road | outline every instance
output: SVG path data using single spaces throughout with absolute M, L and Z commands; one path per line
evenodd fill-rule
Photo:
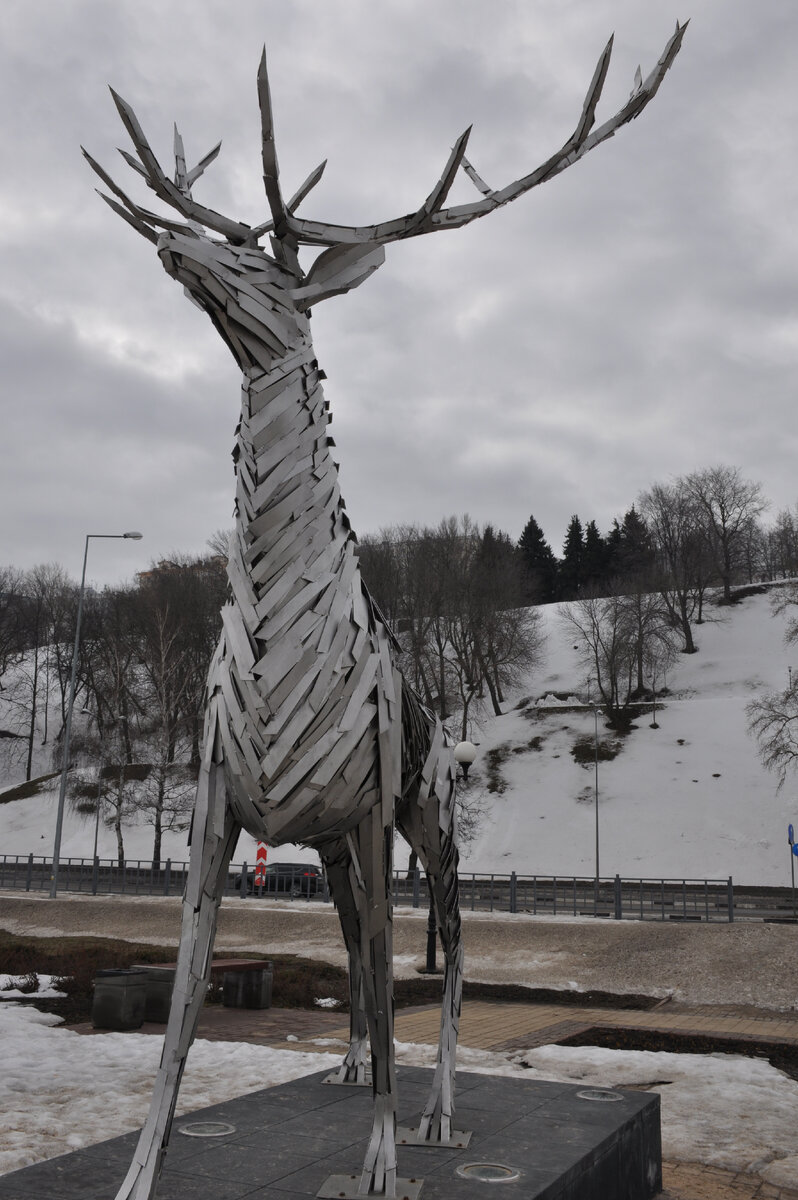
M 798 1009 L 798 972 L 796 968 L 796 931 L 793 926 L 757 923 L 723 924 L 683 924 L 541 917 L 466 912 L 463 916 L 467 979 L 480 982 L 667 996 L 688 1004 L 736 1005 L 781 1010 Z M 19 934 L 46 936 L 91 935 L 176 946 L 181 902 L 175 897 L 143 897 L 60 895 L 55 901 L 41 895 L 0 892 L 0 928 Z M 333 907 L 322 903 L 254 901 L 227 898 L 221 908 L 216 949 L 226 952 L 295 953 L 345 966 L 345 953 Z M 426 914 L 423 910 L 398 909 L 394 921 L 394 961 L 397 976 L 413 976 L 424 961 Z

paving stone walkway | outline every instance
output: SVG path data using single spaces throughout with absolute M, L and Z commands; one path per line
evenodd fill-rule
M 663 1177 L 664 1189 L 656 1200 L 798 1200 L 798 1190 L 774 1186 L 750 1175 L 730 1172 L 698 1164 L 684 1163 L 663 1163 Z
M 669 1003 L 650 1010 L 637 1010 L 540 1004 L 500 1003 L 472 1000 L 463 1003 L 460 1028 L 460 1042 L 471 1048 L 498 1051 L 522 1050 L 556 1042 L 569 1035 L 592 1029 L 628 1029 L 772 1044 L 798 1045 L 798 1013 L 754 1015 L 750 1009 L 677 1006 Z M 238 1010 L 214 1005 L 203 1008 L 197 1036 L 208 1039 L 261 1042 L 290 1049 L 318 1038 L 348 1039 L 348 1018 L 343 1014 L 321 1010 L 284 1009 Z M 438 1005 L 423 1005 L 396 1010 L 395 1033 L 397 1041 L 437 1045 L 440 1018 Z M 163 1025 L 146 1025 L 142 1032 L 163 1033 Z M 76 1026 L 77 1032 L 92 1033 L 91 1025 Z

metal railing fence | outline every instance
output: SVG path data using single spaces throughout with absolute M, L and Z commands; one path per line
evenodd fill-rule
M 521 913 L 536 915 L 693 922 L 728 922 L 757 919 L 790 921 L 796 916 L 789 888 L 735 888 L 732 879 L 623 879 L 619 876 L 598 879 L 588 877 L 460 872 L 460 904 L 463 911 Z M 150 861 L 129 860 L 121 864 L 111 859 L 61 858 L 59 868 L 59 890 L 74 893 L 167 896 L 183 893 L 189 864 L 168 860 L 155 867 Z M 329 901 L 330 896 L 325 877 L 299 870 L 268 874 L 263 882 L 256 883 L 252 864 L 230 866 L 225 894 L 308 901 Z M 30 891 L 49 891 L 52 877 L 52 859 L 33 855 L 0 855 L 0 888 Z M 425 876 L 417 869 L 411 872 L 397 871 L 393 877 L 393 900 L 397 906 L 429 907 Z

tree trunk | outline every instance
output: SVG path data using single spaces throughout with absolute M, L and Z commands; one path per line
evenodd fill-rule
M 436 633 L 436 645 L 439 667 L 439 672 L 438 687 L 439 691 L 438 704 L 439 713 L 441 720 L 445 720 L 448 715 L 446 694 L 445 661 L 444 647 L 439 636 Z
M 483 664 L 484 677 L 488 687 L 495 716 L 502 716 L 501 699 L 497 685 L 489 670 Z
M 730 550 L 728 544 L 724 542 L 723 549 L 723 585 L 724 599 L 727 603 L 731 603 L 731 561 Z
M 42 745 L 46 745 L 48 740 L 49 712 L 50 678 L 50 655 L 49 634 L 48 637 L 48 643 L 45 648 L 45 687 L 44 710 L 44 719 Z
M 687 654 L 692 654 L 696 652 L 696 648 L 694 643 L 690 621 L 687 612 L 686 597 L 680 596 L 679 620 L 684 640 L 684 648 L 683 652 Z
M 117 843 L 117 847 L 118 865 L 121 870 L 124 866 L 124 850 L 122 830 L 122 812 L 124 797 L 125 775 L 125 767 L 122 763 L 120 767 L 118 783 L 118 790 L 115 807 L 114 818 L 114 827 Z
M 201 762 L 200 743 L 200 721 L 198 716 L 195 712 L 192 717 L 191 732 L 191 747 L 190 766 L 198 768 Z
M 166 765 L 161 762 L 158 766 L 158 782 L 155 806 L 154 822 L 153 869 L 157 871 L 160 867 L 162 836 L 162 818 L 164 803 L 166 775 Z
M 32 681 L 30 715 L 26 769 L 26 781 L 30 781 L 32 774 L 32 765 L 37 709 L 38 678 L 39 670 L 38 630 L 34 652 L 33 677 Z

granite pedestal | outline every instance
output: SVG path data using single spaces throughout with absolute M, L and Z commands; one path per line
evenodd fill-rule
M 457 1125 L 474 1133 L 467 1150 L 398 1145 L 399 1175 L 423 1182 L 422 1200 L 522 1200 L 652 1200 L 661 1189 L 660 1096 L 642 1092 L 602 1093 L 600 1089 L 460 1072 L 457 1078 Z M 315 1197 L 329 1176 L 358 1173 L 371 1123 L 371 1089 L 321 1086 L 327 1072 L 321 1072 L 177 1118 L 157 1200 L 305 1200 Z M 0 1177 L 0 1200 L 111 1200 L 128 1167 L 138 1135 L 128 1134 Z M 400 1124 L 416 1124 L 430 1084 L 431 1070 L 399 1067 Z M 498 1176 L 501 1183 L 479 1178 L 480 1174 Z

